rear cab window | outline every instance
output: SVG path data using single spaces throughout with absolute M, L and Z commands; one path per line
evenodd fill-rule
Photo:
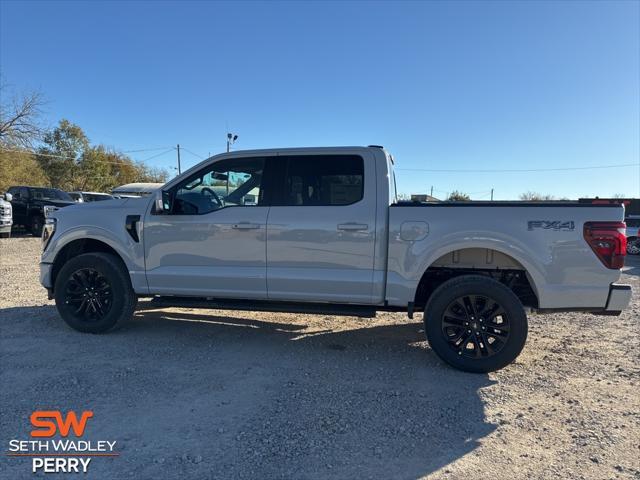
M 298 156 L 280 157 L 283 162 L 284 177 L 280 195 L 276 198 L 275 205 L 286 206 L 334 206 L 351 205 L 362 200 L 364 192 L 364 163 L 363 158 L 357 155 L 309 155 L 305 156 Z

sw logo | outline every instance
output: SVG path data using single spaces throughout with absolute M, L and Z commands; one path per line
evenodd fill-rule
M 561 231 L 572 231 L 575 229 L 575 225 L 574 221 L 555 221 L 538 220 L 534 221 L 528 221 L 528 230 L 531 231 L 538 229 L 546 230 Z
M 31 439 L 27 440 L 13 439 L 9 441 L 9 451 L 5 454 L 10 457 L 30 457 L 32 462 L 31 469 L 33 473 L 87 473 L 88 469 L 93 457 L 116 457 L 120 455 L 115 450 L 116 440 L 87 440 L 81 439 L 85 434 L 88 420 L 94 417 L 93 411 L 84 411 L 79 415 L 73 411 L 63 413 L 57 410 L 42 410 L 33 412 L 30 416 L 30 421 L 33 428 L 30 432 Z
M 31 424 L 37 429 L 31 431 L 31 437 L 53 437 L 57 432 L 63 437 L 67 437 L 72 429 L 76 437 L 81 437 L 84 433 L 88 419 L 94 416 L 92 411 L 83 411 L 79 420 L 76 413 L 72 411 L 68 412 L 66 418 L 63 417 L 60 411 L 36 411 L 31 414 L 30 418 Z

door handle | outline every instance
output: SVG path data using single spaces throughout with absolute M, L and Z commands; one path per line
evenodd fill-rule
M 254 223 L 245 222 L 241 222 L 239 223 L 231 225 L 233 229 L 243 230 L 258 229 L 260 228 L 260 224 Z
M 349 231 L 360 231 L 369 229 L 367 224 L 351 223 L 344 223 L 342 224 L 338 224 L 337 226 L 338 230 Z

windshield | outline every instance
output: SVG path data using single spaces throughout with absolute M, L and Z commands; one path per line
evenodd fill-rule
M 113 199 L 113 196 L 107 194 L 85 193 L 83 195 L 86 201 L 100 201 Z
M 71 197 L 65 192 L 57 189 L 49 188 L 43 188 L 41 189 L 33 189 L 31 192 L 32 197 L 36 199 L 52 200 L 73 201 Z

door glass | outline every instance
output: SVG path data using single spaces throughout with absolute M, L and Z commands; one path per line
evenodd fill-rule
M 189 215 L 205 214 L 226 207 L 245 207 L 261 205 L 263 201 L 263 193 L 261 189 L 265 161 L 261 158 L 243 158 L 237 159 L 223 160 L 207 167 L 177 186 L 175 193 L 172 210 L 174 214 Z
M 285 189 L 282 200 L 284 205 L 295 206 L 328 206 L 349 205 L 360 201 L 363 197 L 364 175 L 363 158 L 353 155 L 334 155 L 318 156 L 294 157 L 289 157 L 287 163 L 287 172 L 285 178 Z

